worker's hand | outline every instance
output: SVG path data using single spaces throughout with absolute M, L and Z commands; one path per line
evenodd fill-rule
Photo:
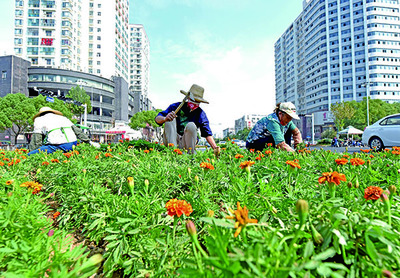
M 169 121 L 168 122 L 172 121 L 177 117 L 174 111 L 173 111 L 169 113 L 165 116 L 165 121 Z
M 95 147 L 96 148 L 100 148 L 100 144 L 99 143 L 90 141 L 89 143 L 90 145 Z
M 220 154 L 221 149 L 218 145 L 213 151 L 214 151 L 214 155 L 218 158 Z

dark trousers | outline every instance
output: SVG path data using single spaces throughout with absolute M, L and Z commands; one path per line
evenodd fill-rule
M 253 149 L 256 151 L 263 151 L 263 149 L 265 149 L 268 143 L 272 143 L 272 146 L 275 147 L 275 142 L 272 135 L 269 134 L 267 137 L 261 138 L 250 143 L 246 141 L 246 148 L 249 149 Z M 291 131 L 288 130 L 285 134 L 284 137 L 286 144 L 288 144 L 290 147 L 291 145 L 291 135 L 292 135 Z

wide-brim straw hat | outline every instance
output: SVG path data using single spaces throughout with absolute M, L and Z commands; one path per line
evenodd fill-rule
M 208 101 L 203 98 L 204 92 L 204 88 L 198 85 L 194 84 L 193 84 L 188 92 L 181 90 L 180 91 L 182 94 L 187 95 L 189 94 L 189 97 L 197 102 L 209 103 Z
M 63 116 L 63 114 L 59 111 L 53 109 L 49 107 L 42 107 L 37 114 L 33 116 L 33 120 L 36 120 L 34 119 L 40 116 L 44 113 L 49 112 L 59 115 Z

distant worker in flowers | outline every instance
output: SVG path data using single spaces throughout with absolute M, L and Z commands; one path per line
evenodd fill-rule
M 291 152 L 295 152 L 291 145 L 291 138 L 293 134 L 294 148 L 300 143 L 302 143 L 302 139 L 300 131 L 292 121 L 292 119 L 300 119 L 296 113 L 296 109 L 294 104 L 290 102 L 283 102 L 277 104 L 273 113 L 259 120 L 252 129 L 249 134 L 246 141 L 246 149 L 253 149 L 261 151 L 270 143 L 275 147 Z
M 50 107 L 42 107 L 37 114 L 33 116 L 34 124 L 34 128 L 29 147 L 30 151 L 28 155 L 34 154 L 40 151 L 50 153 L 61 150 L 65 152 L 72 150 L 73 146 L 77 144 L 77 138 L 82 142 L 88 143 L 90 141 L 87 135 L 83 133 L 81 129 L 77 127 L 59 111 L 51 109 Z
M 188 150 L 191 153 L 196 153 L 195 149 L 198 138 L 197 134 L 197 130 L 199 127 L 201 136 L 205 138 L 214 151 L 215 155 L 219 155 L 220 149 L 215 143 L 212 132 L 209 125 L 209 121 L 205 112 L 199 107 L 200 103 L 210 103 L 203 98 L 204 93 L 204 89 L 200 86 L 193 84 L 188 92 L 181 90 L 180 92 L 186 96 L 181 103 L 177 102 L 170 105 L 166 110 L 162 111 L 156 116 L 155 121 L 161 127 L 165 122 L 163 139 L 165 146 L 171 143 L 180 148 Z

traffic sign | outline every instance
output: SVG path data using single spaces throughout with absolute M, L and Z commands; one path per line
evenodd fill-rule
M 47 96 L 46 99 L 46 101 L 54 103 L 52 102 L 54 102 L 54 98 L 52 97 Z

